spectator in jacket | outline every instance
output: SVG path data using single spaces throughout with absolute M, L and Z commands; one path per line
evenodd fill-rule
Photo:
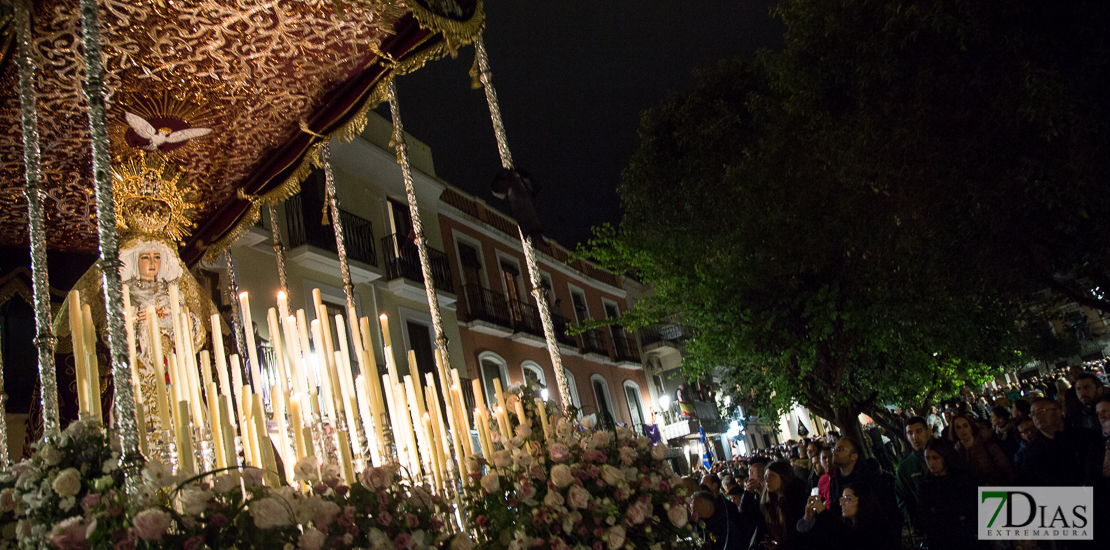
M 1021 441 L 1017 426 L 1012 417 L 1009 410 L 1004 407 L 997 406 L 992 408 L 991 417 L 991 424 L 993 428 L 994 439 L 1002 450 L 1012 459 L 1020 445 Z
M 987 547 L 977 539 L 977 483 L 972 473 L 962 466 L 952 447 L 946 441 L 933 439 L 926 444 L 925 457 L 929 471 L 920 484 L 916 523 L 925 534 L 928 547 L 950 550 L 959 550 Z
M 925 446 L 933 437 L 926 420 L 920 417 L 912 417 L 906 421 L 905 431 L 911 450 L 898 464 L 895 489 L 898 507 L 907 523 L 912 527 L 916 517 L 917 494 L 920 481 L 928 471 L 924 456 Z
M 708 550 L 746 550 L 751 539 L 753 529 L 744 529 L 743 520 L 734 506 L 723 503 L 714 495 L 705 491 L 699 491 L 693 495 L 693 512 L 696 517 Z
M 952 427 L 952 438 L 958 451 L 970 466 L 971 470 L 981 484 L 989 486 L 1001 486 L 1008 485 L 1013 481 L 1015 473 L 1012 461 L 996 444 L 980 431 L 978 424 L 965 415 L 960 415 L 953 420 Z
M 831 508 L 837 515 L 841 515 L 840 502 L 844 487 L 853 482 L 866 483 L 875 491 L 879 509 L 883 517 L 883 525 L 887 526 L 889 544 L 883 546 L 893 548 L 900 545 L 902 520 L 898 510 L 894 489 L 894 481 L 893 476 L 874 469 L 868 469 L 861 458 L 860 446 L 849 438 L 842 438 L 833 449 L 833 462 L 836 467 L 836 476 L 832 478 L 830 485 L 830 494 Z
M 1021 477 L 1024 483 L 1041 486 L 1093 486 L 1098 479 L 1102 466 L 1104 450 L 1099 434 L 1065 424 L 1060 405 L 1054 400 L 1042 398 L 1032 403 L 1032 418 L 1041 436 L 1029 445 L 1022 463 Z
M 1102 382 L 1094 374 L 1083 373 L 1076 376 L 1075 389 L 1077 398 L 1081 405 L 1074 418 L 1068 418 L 1068 421 L 1081 428 L 1097 432 L 1101 429 L 1095 408 L 1104 391 Z

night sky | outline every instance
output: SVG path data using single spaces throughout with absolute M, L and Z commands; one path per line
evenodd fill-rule
M 590 227 L 620 220 L 620 204 L 614 188 L 638 141 L 639 114 L 672 92 L 691 88 L 694 70 L 736 55 L 750 59 L 758 48 L 781 45 L 782 24 L 768 15 L 772 0 L 603 1 L 578 2 L 487 0 L 485 42 L 515 164 L 528 172 L 544 187 L 536 201 L 546 234 L 571 248 L 590 237 Z M 405 129 L 432 148 L 437 176 L 507 212 L 508 204 L 491 196 L 490 183 L 500 163 L 483 90 L 471 90 L 468 72 L 474 60 L 474 48 L 466 47 L 456 59 L 443 59 L 398 79 L 400 105 Z

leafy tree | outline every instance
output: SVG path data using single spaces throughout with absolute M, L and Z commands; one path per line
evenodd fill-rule
M 1106 89 L 1105 9 L 1095 3 L 1003 2 L 842 0 L 818 2 L 787 0 L 777 9 L 787 28 L 784 51 L 764 53 L 754 64 L 734 60 L 700 74 L 694 91 L 672 96 L 641 118 L 641 144 L 625 171 L 619 191 L 626 212 L 619 228 L 603 227 L 584 252 L 615 269 L 631 270 L 656 290 L 623 320 L 636 326 L 677 314 L 699 329 L 685 366 L 695 376 L 723 366 L 728 384 L 754 411 L 782 411 L 794 398 L 853 433 L 859 411 L 889 422 L 883 404 L 916 405 L 953 394 L 962 381 L 979 382 L 1000 366 L 1024 361 L 1018 350 L 1034 350 L 1018 322 L 1022 296 L 1050 285 L 1093 306 L 1102 298 L 1091 291 L 1110 270 L 1105 239 L 1108 207 L 1105 109 L 1095 91 Z M 1069 49 L 1086 48 L 1069 58 Z

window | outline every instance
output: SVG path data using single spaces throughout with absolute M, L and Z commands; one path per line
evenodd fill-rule
M 656 387 L 656 393 L 661 396 L 666 394 L 665 388 L 662 377 L 659 375 L 652 375 L 652 379 Z
M 581 324 L 590 318 L 584 294 L 579 290 L 572 289 L 571 292 L 572 302 L 576 321 Z
M 558 303 L 554 293 L 554 288 L 550 276 L 546 273 L 541 273 L 541 285 L 550 309 L 552 313 L 561 315 L 560 306 Z
M 473 246 L 458 241 L 457 245 L 462 272 L 463 285 L 469 285 L 482 286 L 482 281 L 481 275 L 482 271 L 482 264 L 478 250 Z
M 598 421 L 599 425 L 607 426 L 612 426 L 615 421 L 614 411 L 610 397 L 608 387 L 606 380 L 599 375 L 592 375 L 591 381 L 598 410 Z
M 508 386 L 507 363 L 499 356 L 491 352 L 484 352 L 479 355 L 479 360 L 481 379 L 487 407 L 492 409 L 496 408 L 497 404 L 496 394 L 494 386 L 494 380 L 499 379 L 503 389 Z
M 542 387 L 546 387 L 545 377 L 543 369 L 539 364 L 532 361 L 524 361 L 521 366 L 523 372 L 525 384 L 534 384 Z
M 631 420 L 638 433 L 639 431 L 639 425 L 645 424 L 645 420 L 640 390 L 639 386 L 631 380 L 627 380 L 624 384 L 625 395 L 629 409 Z
M 610 325 L 609 329 L 611 334 L 612 339 L 617 350 L 622 350 L 622 346 L 627 348 L 624 329 L 621 325 Z M 614 302 L 602 301 L 607 319 L 612 319 L 620 316 L 619 308 Z

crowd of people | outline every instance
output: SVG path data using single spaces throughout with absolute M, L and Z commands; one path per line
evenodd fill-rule
M 1026 383 L 975 394 L 966 391 L 961 397 L 916 415 L 900 411 L 904 433 L 885 435 L 877 426 L 865 431 L 861 442 L 832 432 L 822 437 L 795 441 L 715 464 L 709 471 L 697 471 L 683 479 L 692 495 L 690 506 L 708 550 L 792 549 L 881 549 L 924 548 L 929 550 L 1105 548 L 1110 536 L 1110 393 L 1103 373 L 1072 366 L 1065 372 L 1031 379 Z M 1093 541 L 1044 542 L 1030 541 L 980 541 L 977 536 L 978 486 L 1083 486 L 1094 488 Z

